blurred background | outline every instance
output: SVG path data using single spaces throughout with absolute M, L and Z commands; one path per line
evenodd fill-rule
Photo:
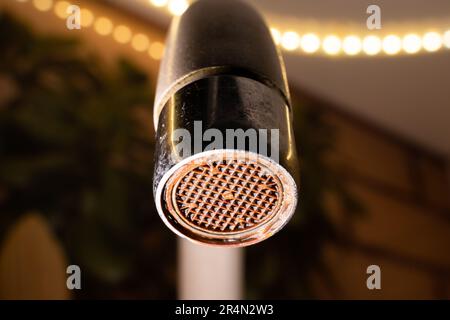
M 152 185 L 154 135 L 152 109 L 159 62 L 163 54 L 165 34 L 173 16 L 182 14 L 191 2 L 183 0 L 107 0 L 102 1 L 0 0 L 0 299 L 168 299 L 183 298 L 348 299 L 450 299 L 450 48 L 450 1 L 344 1 L 248 0 L 265 16 L 285 58 L 294 104 L 294 124 L 301 165 L 300 204 L 293 220 L 278 235 L 250 248 L 216 251 L 178 241 L 159 219 L 153 200 Z M 82 290 L 68 291 L 66 267 L 75 264 L 82 270 Z M 368 290 L 366 268 L 371 265 L 380 265 L 382 290 Z M 367 30 L 367 9 L 373 3 L 381 8 L 381 29 Z M 81 29 L 69 30 L 66 25 L 70 3 L 81 7 Z M 216 270 L 211 281 L 207 270 Z

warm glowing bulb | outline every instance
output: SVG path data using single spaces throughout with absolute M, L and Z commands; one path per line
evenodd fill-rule
M 280 44 L 281 40 L 281 34 L 279 30 L 275 28 L 271 28 L 270 30 L 274 41 L 277 45 Z
M 362 44 L 360 38 L 356 36 L 348 36 L 344 38 L 343 45 L 343 49 L 346 54 L 351 55 L 355 55 L 361 52 L 362 48 Z
M 382 46 L 382 43 L 379 37 L 371 35 L 364 38 L 362 46 L 364 52 L 368 55 L 374 55 L 378 54 L 381 50 Z
M 113 35 L 114 39 L 118 42 L 124 44 L 130 41 L 131 39 L 132 34 L 130 29 L 127 26 L 121 25 L 115 28 Z
M 183 14 L 187 9 L 189 5 L 187 1 L 185 0 L 171 0 L 169 4 L 169 11 L 174 15 L 179 16 Z
M 156 60 L 160 60 L 163 57 L 165 45 L 160 42 L 155 42 L 153 43 L 152 43 L 149 49 L 149 53 L 150 57 Z
M 58 2 L 57 2 L 54 8 L 54 11 L 57 16 L 62 19 L 66 19 L 68 17 L 69 13 L 67 13 L 67 10 L 70 5 L 71 4 L 65 1 L 60 1 Z
M 53 1 L 51 0 L 33 0 L 33 4 L 37 10 L 38 9 L 40 11 L 47 11 L 51 9 L 53 5 Z
M 301 47 L 304 52 L 309 53 L 313 53 L 317 51 L 320 47 L 320 39 L 316 34 L 310 33 L 305 35 L 304 35 L 301 40 Z
M 422 40 L 424 49 L 430 52 L 433 52 L 438 50 L 442 47 L 443 41 L 442 37 L 439 33 L 435 32 L 429 32 L 424 35 Z
M 148 38 L 146 35 L 142 34 L 138 34 L 134 36 L 132 40 L 132 47 L 137 51 L 141 51 L 139 52 L 146 51 L 148 48 L 150 43 Z
M 94 20 L 94 16 L 92 12 L 90 10 L 86 9 L 81 9 L 80 12 L 80 23 L 82 27 L 87 27 L 91 26 Z
M 449 30 L 445 32 L 443 36 L 443 42 L 446 48 L 450 48 L 450 30 Z
M 168 4 L 168 0 L 149 0 L 149 2 L 153 5 L 157 7 L 162 7 L 167 5 Z
M 421 39 L 418 35 L 414 34 L 409 34 L 404 37 L 402 42 L 403 50 L 408 53 L 411 54 L 416 53 L 421 50 L 422 43 Z
M 394 35 L 387 35 L 383 40 L 382 46 L 385 53 L 389 55 L 394 55 L 398 53 L 401 49 L 401 40 L 398 36 Z
M 110 19 L 103 17 L 99 17 L 95 23 L 95 30 L 101 35 L 105 36 L 111 33 L 113 28 L 113 25 Z
M 326 53 L 330 55 L 334 55 L 338 54 L 341 49 L 341 41 L 338 36 L 330 35 L 325 38 L 323 42 L 323 49 L 325 52 Z
M 281 43 L 284 48 L 289 51 L 290 51 L 294 50 L 298 48 L 300 44 L 300 39 L 299 35 L 295 32 L 289 31 L 290 32 L 285 32 L 282 37 Z

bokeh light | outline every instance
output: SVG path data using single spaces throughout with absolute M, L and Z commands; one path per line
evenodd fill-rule
M 168 0 L 149 0 L 149 2 L 153 5 L 157 7 L 162 7 L 167 5 L 168 4 Z
M 163 57 L 164 51 L 165 48 L 163 43 L 156 41 L 158 42 L 153 42 L 150 46 L 148 53 L 149 53 L 150 57 L 156 60 L 159 60 Z
M 443 41 L 442 37 L 439 33 L 435 32 L 429 32 L 424 35 L 422 40 L 423 42 L 423 46 L 425 50 L 430 52 L 434 52 L 438 50 L 442 47 Z
M 322 45 L 324 52 L 330 55 L 335 55 L 339 53 L 341 49 L 341 42 L 340 38 L 334 35 L 330 35 L 326 37 L 325 38 Z
M 118 42 L 123 44 L 128 43 L 131 39 L 132 34 L 130 28 L 127 28 L 129 27 L 122 25 L 120 25 L 116 27 L 113 34 L 114 39 Z
M 301 40 L 301 47 L 304 52 L 309 53 L 313 53 L 317 51 L 320 47 L 321 42 L 319 37 L 316 34 L 312 33 L 308 33 L 303 36 Z
M 401 48 L 402 45 L 401 40 L 397 35 L 388 35 L 383 39 L 382 46 L 384 52 L 389 55 L 394 55 L 400 52 Z
M 94 16 L 92 12 L 88 9 L 84 9 L 84 8 L 80 10 L 80 22 L 82 27 L 88 27 L 92 25 L 94 21 Z
M 278 29 L 274 28 L 272 28 L 270 29 L 274 42 L 278 45 L 279 45 L 281 41 L 281 33 Z
M 443 43 L 446 48 L 450 48 L 450 30 L 449 30 L 445 32 L 443 36 Z
M 58 1 L 55 6 L 54 9 L 55 14 L 60 18 L 62 19 L 66 19 L 69 15 L 69 13 L 67 13 L 67 10 L 70 5 L 70 3 L 66 1 Z
M 137 34 L 133 37 L 132 42 L 132 47 L 137 51 L 142 52 L 147 50 L 149 46 L 150 42 L 147 36 L 143 34 Z
M 283 34 L 281 41 L 282 47 L 289 51 L 292 51 L 296 49 L 300 46 L 300 38 L 298 34 L 296 32 L 288 31 Z
M 382 47 L 382 42 L 379 37 L 373 35 L 369 35 L 371 36 L 368 36 L 363 39 L 362 48 L 364 52 L 368 55 L 375 55 L 379 53 L 381 51 Z
M 416 34 L 408 34 L 403 38 L 402 43 L 403 50 L 407 53 L 412 54 L 416 53 L 420 50 L 422 46 L 422 42 L 420 37 Z
M 169 4 L 169 11 L 174 15 L 179 16 L 183 14 L 187 9 L 189 6 L 188 2 L 185 0 L 171 0 Z
M 362 48 L 362 45 L 361 40 L 359 37 L 352 35 L 345 37 L 343 43 L 342 47 L 344 52 L 349 55 L 355 55 L 361 52 Z
M 49 11 L 53 6 L 53 0 L 33 0 L 33 4 L 37 10 L 38 9 L 40 11 Z
M 101 17 L 96 20 L 94 27 L 97 33 L 103 36 L 105 36 L 111 33 L 113 29 L 113 25 L 110 19 L 109 19 L 105 17 Z

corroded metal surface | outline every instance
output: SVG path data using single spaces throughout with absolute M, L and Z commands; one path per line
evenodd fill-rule
M 170 202 L 179 216 L 194 227 L 219 233 L 235 233 L 253 229 L 271 218 L 279 210 L 280 197 L 282 193 L 282 187 L 278 179 L 257 163 L 234 160 L 230 161 L 217 161 L 196 165 L 192 168 L 188 168 L 187 172 L 183 172 L 174 180 L 175 184 L 166 195 L 166 201 Z

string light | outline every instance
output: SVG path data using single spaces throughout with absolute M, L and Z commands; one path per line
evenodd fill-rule
M 281 39 L 281 44 L 283 47 L 284 48 L 289 51 L 292 51 L 296 49 L 300 46 L 300 38 L 298 34 L 295 32 L 289 31 L 284 33 Z
M 148 38 L 146 35 L 142 34 L 137 34 L 133 37 L 132 42 L 132 47 L 137 51 L 142 52 L 147 50 L 149 46 L 150 43 Z
M 103 36 L 109 35 L 112 31 L 113 27 L 111 20 L 105 17 L 101 17 L 97 19 L 94 25 L 95 31 L 99 34 Z
M 270 30 L 275 43 L 278 45 L 281 43 L 281 33 L 278 29 L 274 28 L 271 28 Z
M 330 55 L 335 55 L 339 53 L 341 49 L 341 42 L 340 38 L 334 35 L 329 35 L 324 38 L 323 45 L 322 45 L 324 52 Z
M 80 10 L 80 23 L 82 27 L 89 27 L 93 24 L 94 20 L 94 16 L 92 12 L 88 9 L 83 8 L 83 9 Z
M 384 52 L 389 55 L 394 55 L 398 53 L 401 49 L 401 40 L 398 36 L 394 35 L 388 35 L 383 39 L 382 46 Z
M 148 53 L 149 53 L 150 57 L 156 60 L 160 60 L 163 56 L 164 52 L 164 44 L 160 42 L 153 42 L 150 46 Z
M 360 38 L 356 36 L 352 35 L 345 37 L 343 43 L 343 49 L 346 54 L 351 55 L 355 55 L 361 52 L 362 48 L 362 44 Z
M 416 34 L 408 34 L 403 38 L 402 43 L 403 50 L 407 53 L 412 54 L 416 53 L 421 50 L 422 45 L 422 41 L 420 37 Z
M 51 0 L 33 0 L 33 4 L 37 10 L 38 9 L 40 11 L 49 11 L 53 6 L 53 1 Z
M 189 6 L 189 5 L 186 0 L 171 0 L 169 3 L 169 11 L 174 15 L 179 16 L 183 14 L 187 9 Z
M 450 29 L 438 38 L 436 33 L 428 33 L 419 41 L 410 34 L 405 35 L 402 39 L 397 35 L 387 35 L 382 41 L 378 36 L 370 35 L 363 38 L 351 35 L 340 38 L 336 36 L 327 36 L 322 39 L 318 36 L 312 33 L 302 36 L 300 41 L 300 35 L 293 31 L 289 31 L 282 34 L 279 29 L 272 27 L 271 32 L 276 44 L 281 44 L 282 48 L 288 51 L 294 51 L 300 46 L 304 53 L 314 53 L 319 50 L 321 42 L 324 53 L 331 55 L 336 55 L 342 50 L 348 55 L 352 56 L 362 52 L 370 56 L 379 54 L 382 50 L 389 55 L 395 55 L 403 51 L 408 54 L 417 53 L 422 47 L 422 43 L 425 50 L 431 52 L 439 50 L 443 45 L 447 48 L 450 48 Z M 179 15 L 186 10 L 189 5 L 186 0 L 149 0 L 150 3 L 156 7 L 161 7 L 168 6 L 171 13 L 175 15 Z M 178 6 L 177 2 L 184 2 L 183 9 L 179 11 L 172 9 Z
M 363 50 L 366 54 L 370 56 L 378 54 L 381 51 L 382 47 L 382 42 L 379 37 L 371 35 L 364 38 L 362 46 Z
M 439 33 L 435 32 L 427 32 L 423 37 L 423 46 L 426 51 L 433 52 L 438 50 L 442 47 L 443 41 L 442 37 Z
M 163 7 L 167 5 L 168 4 L 168 0 L 149 0 L 149 2 L 153 5 L 157 7 Z
M 60 18 L 63 19 L 67 18 L 69 14 L 67 13 L 67 9 L 70 5 L 71 4 L 65 1 L 58 1 L 55 6 L 54 9 L 55 14 Z
M 372 56 L 380 54 L 382 51 L 388 55 L 396 55 L 400 53 L 415 54 L 423 50 L 427 52 L 435 52 L 443 48 L 450 48 L 450 30 L 446 30 L 441 33 L 435 31 L 426 33 L 421 36 L 415 33 L 409 33 L 404 35 L 390 34 L 381 39 L 378 35 L 369 35 L 363 38 L 356 35 L 348 35 L 341 38 L 336 35 L 328 35 L 322 38 L 318 35 L 312 32 L 301 35 L 294 31 L 281 32 L 278 28 L 272 27 L 270 30 L 275 43 L 287 51 L 303 52 L 307 54 L 317 53 L 321 47 L 324 54 L 333 56 L 343 52 L 349 56 L 355 56 L 362 52 L 367 55 Z M 122 25 L 115 28 L 112 21 L 107 17 L 100 17 L 96 19 L 92 11 L 86 8 L 81 8 L 81 27 L 89 27 L 93 25 L 96 32 L 103 36 L 112 35 L 117 42 L 123 44 L 131 42 L 131 46 L 138 52 L 147 52 L 150 57 L 157 60 L 161 59 L 165 46 L 159 42 L 150 43 L 148 37 L 143 34 L 138 34 L 134 36 L 128 26 Z M 70 3 L 66 1 L 37 0 L 30 1 L 36 9 L 43 12 L 53 10 L 59 18 L 64 19 L 68 17 L 67 9 Z M 149 4 L 159 8 L 166 7 L 172 15 L 181 15 L 189 7 L 191 0 L 148 0 Z M 18 2 L 25 3 L 29 0 L 16 0 Z
M 443 38 L 443 43 L 445 47 L 450 49 L 450 30 L 449 30 L 445 32 Z
M 130 28 L 127 28 L 129 27 L 122 25 L 120 25 L 116 27 L 113 34 L 114 39 L 118 42 L 122 44 L 128 43 L 131 39 L 132 35 Z
M 304 52 L 309 53 L 313 53 L 317 51 L 320 47 L 321 44 L 320 39 L 317 35 L 312 33 L 307 33 L 309 34 L 304 35 L 301 40 L 301 47 Z

